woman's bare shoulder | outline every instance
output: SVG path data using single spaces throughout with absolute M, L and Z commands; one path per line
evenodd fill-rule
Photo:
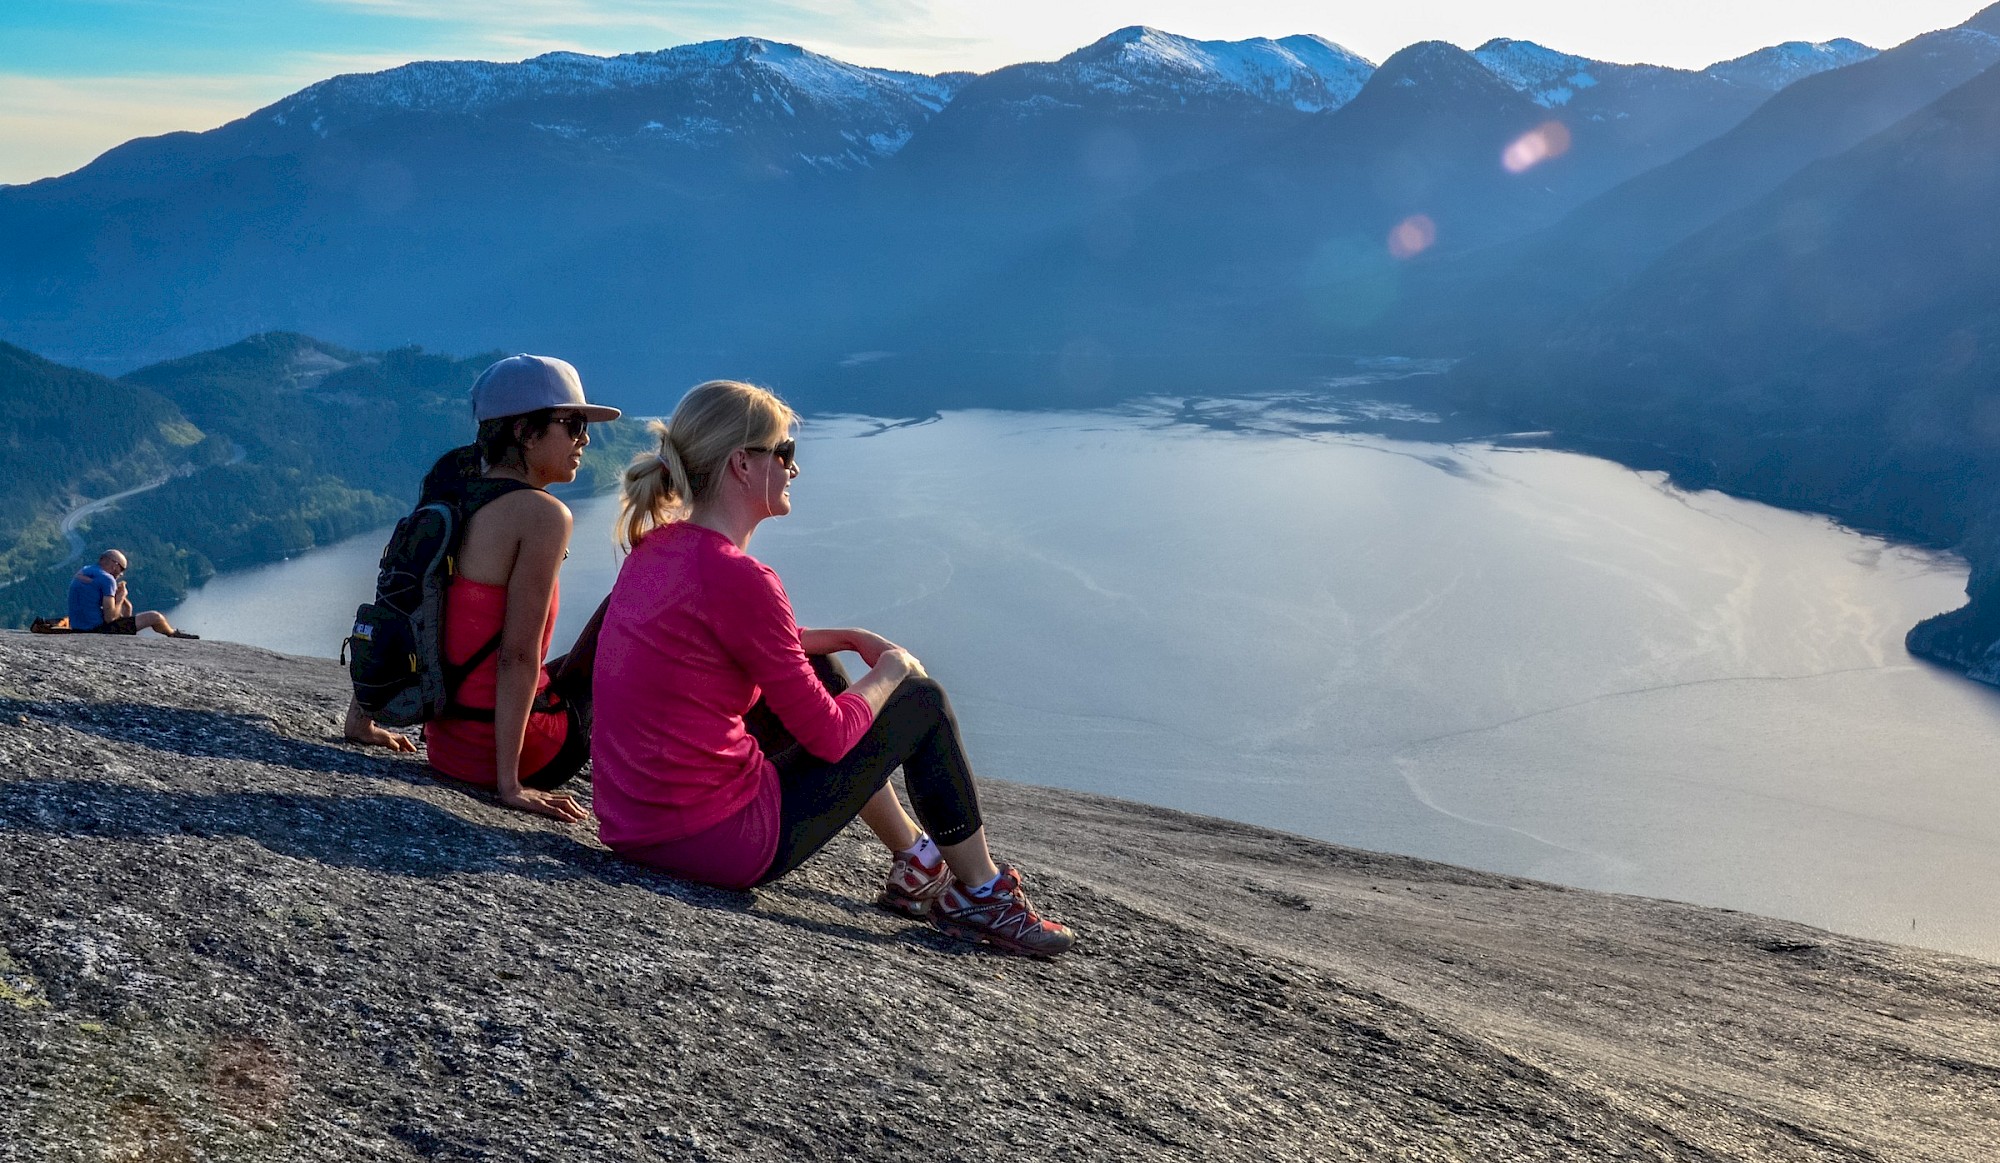
M 474 513 L 466 527 L 459 568 L 468 579 L 489 584 L 504 584 L 512 570 L 518 547 L 534 544 L 565 545 L 572 531 L 572 517 L 566 505 L 541 489 L 521 489 L 492 500 Z
M 541 528 L 568 527 L 573 520 L 571 511 L 559 498 L 539 488 L 524 488 L 506 494 L 487 503 L 474 518 L 475 522 L 489 513 L 498 520 L 490 523 L 526 531 Z

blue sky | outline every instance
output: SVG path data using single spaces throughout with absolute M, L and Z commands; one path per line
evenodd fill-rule
M 1054 58 L 1121 26 L 1143 23 L 1203 39 L 1316 32 L 1376 60 L 1417 39 L 1444 39 L 1469 47 L 1503 34 L 1598 58 L 1698 67 L 1779 41 L 1847 36 L 1881 47 L 1961 21 L 1981 6 L 1979 0 L 1609 0 L 1403 0 L 1395 5 L 1299 0 L 771 0 L 733 4 L 722 0 L 0 0 L 0 182 L 22 182 L 74 169 L 116 143 L 144 134 L 215 127 L 326 76 L 436 58 L 519 59 L 556 48 L 610 54 L 747 34 L 789 41 L 858 63 L 923 70 L 988 69 L 1022 60 Z

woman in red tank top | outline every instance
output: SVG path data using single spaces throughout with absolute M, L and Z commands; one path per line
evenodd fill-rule
M 469 515 L 445 599 L 444 658 L 451 668 L 474 664 L 452 695 L 462 713 L 428 721 L 423 729 L 429 763 L 442 776 L 492 788 L 505 805 L 575 823 L 589 814 L 570 794 L 554 790 L 578 773 L 588 759 L 588 709 L 574 698 L 550 699 L 551 669 L 544 664 L 559 606 L 558 572 L 571 534 L 572 514 L 546 487 L 573 480 L 588 442 L 587 423 L 618 418 L 619 410 L 587 403 L 575 369 L 559 359 L 519 354 L 497 362 L 482 373 L 471 392 L 479 433 L 474 444 L 444 454 L 426 477 L 424 494 L 456 496 Z M 350 713 L 348 736 L 366 741 L 380 729 Z

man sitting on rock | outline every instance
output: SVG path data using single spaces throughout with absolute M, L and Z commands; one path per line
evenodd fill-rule
M 86 566 L 73 577 L 68 590 L 68 627 L 72 632 L 132 635 L 145 628 L 172 638 L 197 639 L 198 635 L 176 630 L 160 612 L 148 610 L 135 614 L 122 575 L 128 567 L 127 558 L 117 549 L 107 549 L 94 565 Z

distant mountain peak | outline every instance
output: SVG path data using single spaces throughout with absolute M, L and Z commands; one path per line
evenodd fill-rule
M 1850 39 L 1839 38 L 1824 42 L 1789 41 L 1713 65 L 1702 71 L 1728 81 L 1774 92 L 1804 78 L 1874 57 L 1879 50 Z
M 1097 41 L 1093 45 L 1120 45 L 1140 43 L 1150 39 L 1169 38 L 1176 41 L 1184 39 L 1146 25 L 1133 25 L 1116 30 Z M 1087 51 L 1091 46 L 1086 46 L 1081 52 Z
M 659 50 L 629 54 L 616 58 L 595 58 L 580 54 L 546 54 L 575 56 L 585 60 L 631 59 L 637 61 L 663 61 L 706 59 L 717 65 L 746 63 L 759 57 L 798 58 L 813 54 L 796 45 L 747 36 L 700 42 Z
M 1444 41 L 1424 41 L 1407 46 L 1384 61 L 1370 81 L 1370 88 L 1451 87 L 1510 88 L 1477 58 L 1456 46 Z
M 1586 58 L 1552 49 L 1533 41 L 1501 37 L 1491 39 L 1472 51 L 1471 55 L 1510 83 L 1525 85 L 1541 77 L 1597 63 Z
M 1982 9 L 1960 24 L 1958 28 L 1984 32 L 1990 35 L 2000 36 L 2000 3 L 1995 3 Z
M 1473 50 L 1472 57 L 1511 88 L 1550 108 L 1566 105 L 1577 92 L 1598 86 L 1606 72 L 1655 68 L 1651 66 L 1617 66 L 1554 50 L 1530 41 L 1496 38 Z
M 1240 41 L 1197 41 L 1141 24 L 1120 29 L 1061 58 L 1056 64 L 1100 72 L 1091 82 L 1100 89 L 1126 83 L 1185 87 L 1211 97 L 1233 93 L 1310 112 L 1330 110 L 1348 102 L 1373 72 L 1373 65 L 1362 57 L 1324 38 L 1300 34 L 1277 40 L 1259 37 Z

